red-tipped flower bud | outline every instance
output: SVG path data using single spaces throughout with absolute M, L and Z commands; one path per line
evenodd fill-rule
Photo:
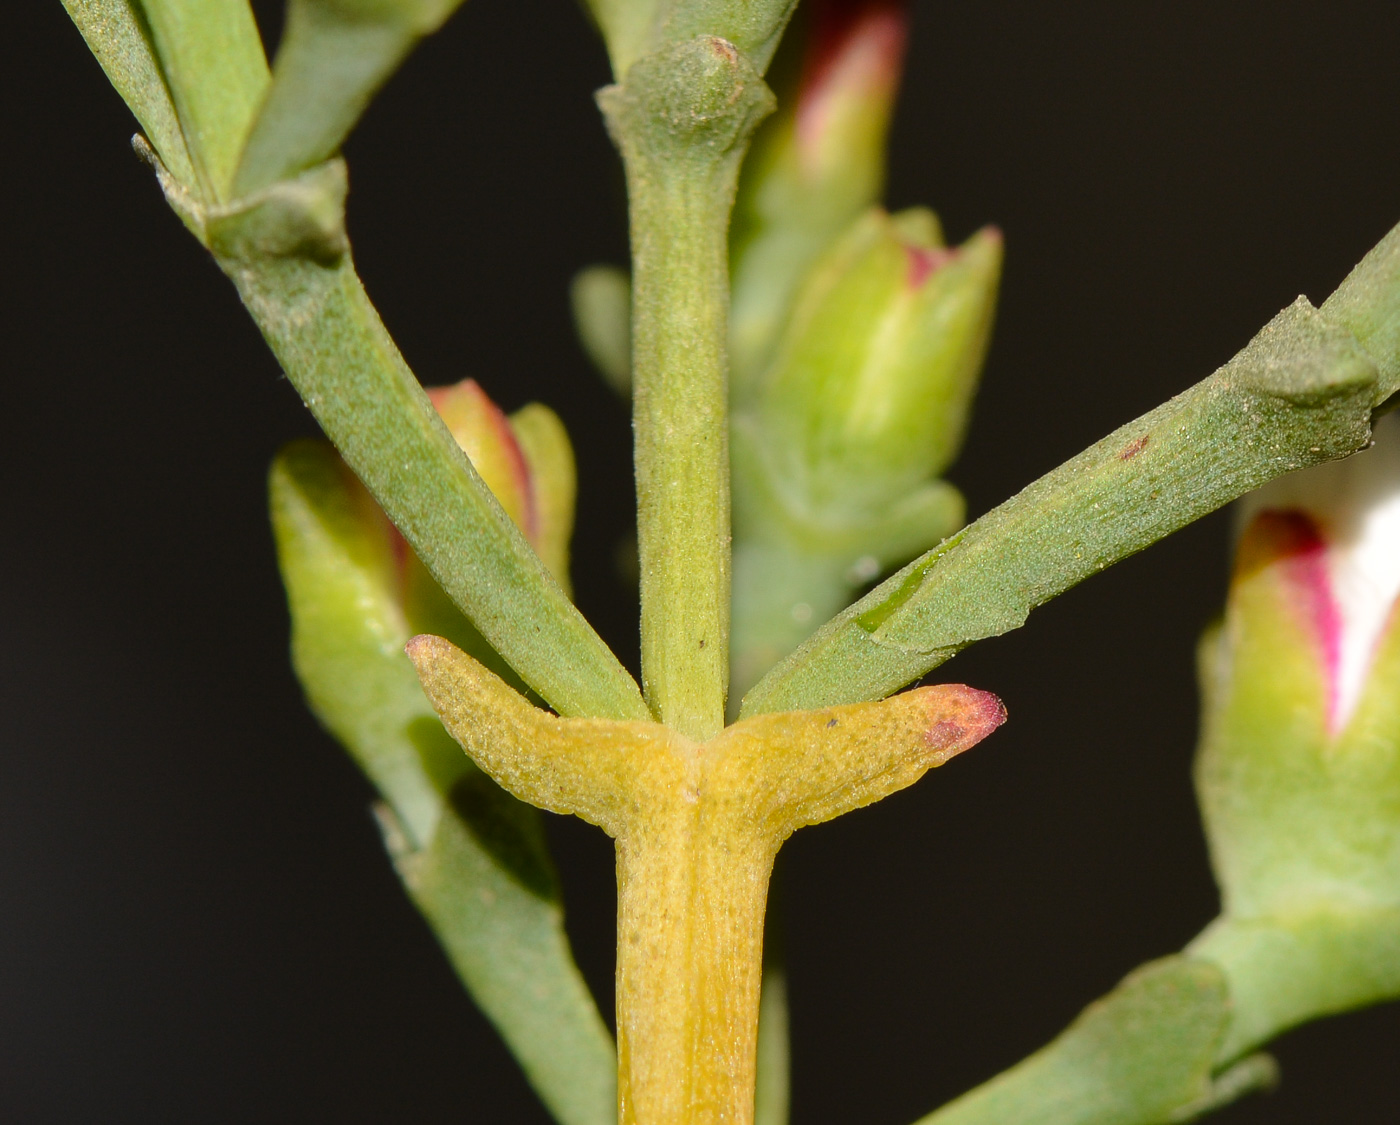
M 1244 916 L 1279 915 L 1322 907 L 1400 904 L 1400 629 L 1396 625 L 1400 580 L 1400 417 L 1388 416 L 1377 425 L 1375 447 L 1347 459 L 1282 478 L 1247 498 L 1225 623 L 1204 642 L 1203 677 L 1208 703 L 1197 779 L 1228 912 Z
M 800 279 L 814 260 L 861 212 L 879 198 L 884 182 L 887 132 L 900 76 L 907 33 L 906 0 L 819 0 L 805 15 L 806 38 L 794 40 L 801 57 L 779 60 L 775 85 L 779 92 L 779 111 L 760 131 L 745 166 L 734 217 L 731 352 L 736 400 L 742 402 L 770 355 Z
M 508 418 L 471 378 L 451 386 L 428 389 L 428 394 L 438 412 L 486 484 L 553 573 L 567 586 L 568 546 L 571 534 L 575 493 L 575 470 L 568 436 L 556 414 L 540 404 L 530 404 Z
M 988 342 L 1000 272 L 1001 237 L 989 227 L 958 248 L 944 247 L 933 214 L 917 209 L 892 217 L 877 208 L 861 219 L 812 272 L 801 291 L 777 355 L 755 394 L 753 454 L 791 513 L 828 526 L 864 522 L 938 474 L 957 453 Z

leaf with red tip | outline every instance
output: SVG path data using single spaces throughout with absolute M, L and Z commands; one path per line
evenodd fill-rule
M 729 819 L 739 838 L 756 832 L 774 848 L 798 827 L 820 822 L 874 802 L 914 783 L 925 773 L 979 742 L 1005 721 L 1005 710 L 996 696 L 958 684 L 919 688 L 884 701 L 759 717 L 734 724 L 707 742 L 695 742 L 658 723 L 561 718 L 532 706 L 476 660 L 439 637 L 418 636 L 406 646 L 426 692 L 448 730 L 479 766 L 512 794 L 545 809 L 582 816 L 616 836 L 644 831 L 647 821 L 679 791 L 691 792 L 697 801 L 713 802 L 718 816 Z

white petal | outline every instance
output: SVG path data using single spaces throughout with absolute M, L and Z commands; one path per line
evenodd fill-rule
M 1341 626 L 1332 694 L 1331 726 L 1334 732 L 1344 727 L 1360 698 L 1378 643 L 1400 591 L 1400 412 L 1380 418 L 1374 429 L 1375 445 L 1344 460 L 1294 473 L 1271 483 L 1240 501 L 1241 529 L 1261 510 L 1303 510 L 1316 522 L 1327 546 L 1327 565 L 1333 599 Z

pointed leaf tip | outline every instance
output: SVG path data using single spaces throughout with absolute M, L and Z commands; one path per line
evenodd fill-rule
M 948 684 L 917 689 L 914 693 L 922 697 L 926 704 L 929 723 L 925 738 L 934 751 L 935 762 L 940 765 L 974 746 L 1002 725 L 1008 719 L 1005 704 L 994 694 L 958 684 Z

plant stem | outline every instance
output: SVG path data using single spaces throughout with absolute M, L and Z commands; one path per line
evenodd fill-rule
M 764 910 L 774 848 L 766 839 L 739 836 L 731 819 L 702 817 L 704 806 L 679 796 L 672 807 L 648 820 L 642 831 L 617 839 L 619 901 L 617 981 L 620 1125 L 736 1125 L 752 1121 Z
M 742 701 L 741 717 L 886 696 L 923 675 L 972 643 L 1020 627 L 1031 610 L 1085 579 L 1285 472 L 1347 456 L 1369 441 L 1371 412 L 1383 394 L 1376 360 L 1358 344 L 1354 335 L 1300 298 L 1271 321 L 1242 352 L 1210 377 L 1093 445 L 897 573 L 831 621 L 755 686 Z
M 1216 1052 L 1219 1065 L 1233 1062 L 1288 1029 L 1323 1016 L 1336 1014 L 1395 998 L 1400 990 L 1400 910 L 1387 906 L 1324 903 L 1283 917 L 1236 918 L 1224 915 L 1213 922 L 1186 947 L 1187 954 L 1216 963 L 1225 973 L 1232 1002 L 1231 1023 Z
M 727 223 L 736 177 L 727 167 L 701 178 L 646 169 L 638 176 L 629 160 L 634 279 L 634 420 L 637 474 L 643 683 L 647 699 L 661 721 L 698 741 L 713 737 L 723 725 L 727 680 L 730 575 L 730 520 L 727 403 Z
M 633 388 L 640 572 L 643 688 L 653 712 L 663 723 L 697 741 L 709 740 L 723 728 L 728 671 L 730 513 L 727 392 L 728 226 L 742 157 L 755 124 L 772 108 L 772 96 L 743 55 L 724 39 L 704 35 L 642 59 L 629 70 L 625 83 L 602 90 L 599 100 L 624 159 L 628 182 L 633 260 Z
M 426 693 L 451 734 L 488 775 L 522 801 L 596 823 L 617 840 L 619 900 L 617 981 L 620 1125 L 752 1125 L 764 907 L 773 859 L 784 840 L 799 827 L 827 820 L 896 792 L 983 738 L 1004 720 L 1004 711 L 996 698 L 955 684 L 919 689 L 880 703 L 758 718 L 729 726 L 708 743 L 697 743 L 659 723 L 563 719 L 534 707 L 477 662 L 441 638 L 420 635 L 407 645 Z

